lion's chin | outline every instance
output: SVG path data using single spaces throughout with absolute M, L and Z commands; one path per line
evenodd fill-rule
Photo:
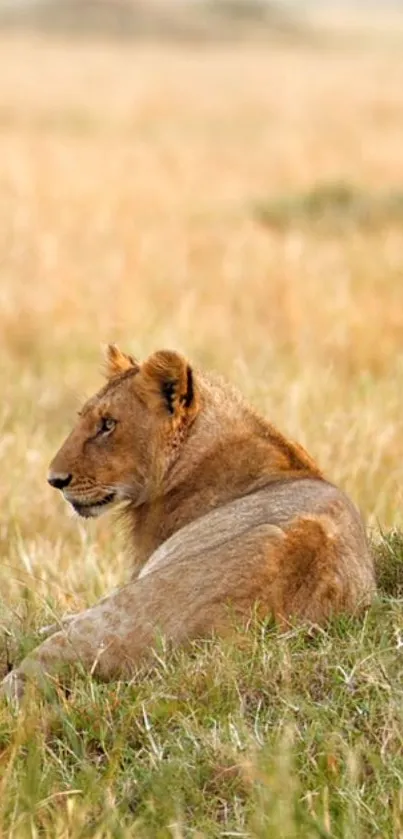
M 75 512 L 81 517 L 86 518 L 97 517 L 105 512 L 115 503 L 116 497 L 116 493 L 110 493 L 102 499 L 95 502 L 89 502 L 81 503 L 77 501 L 70 501 L 71 504 Z

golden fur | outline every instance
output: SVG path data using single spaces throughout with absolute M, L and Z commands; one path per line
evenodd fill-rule
M 158 351 L 141 365 L 112 345 L 107 354 L 107 384 L 82 408 L 76 425 L 50 465 L 49 482 L 60 489 L 81 516 L 96 516 L 117 502 L 124 502 L 129 517 L 136 569 L 130 582 L 95 606 L 70 619 L 65 626 L 42 643 L 3 683 L 6 694 L 22 695 L 25 679 L 54 674 L 65 665 L 78 663 L 105 679 L 130 676 L 161 634 L 174 645 L 215 632 L 226 633 L 235 617 L 245 621 L 255 607 L 262 616 L 270 614 L 284 627 L 293 619 L 321 623 L 338 611 L 354 612 L 369 603 L 375 588 L 374 571 L 361 518 L 351 501 L 338 489 L 326 481 L 311 458 L 300 446 L 289 441 L 247 405 L 236 391 L 221 380 L 193 371 L 187 361 L 175 352 Z

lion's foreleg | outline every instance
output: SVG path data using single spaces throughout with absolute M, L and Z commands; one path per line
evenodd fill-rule
M 142 658 L 151 654 L 156 641 L 161 636 L 175 646 L 193 638 L 204 637 L 214 631 L 225 632 L 232 620 L 228 608 L 229 604 L 237 614 L 249 614 L 255 601 L 259 600 L 270 608 L 270 590 L 276 555 L 283 538 L 282 531 L 270 525 L 263 525 L 252 529 L 237 539 L 229 539 L 200 554 L 199 558 L 189 561 L 185 545 L 179 554 L 174 550 L 171 556 L 166 556 L 162 565 L 156 564 L 150 572 L 131 582 L 93 607 L 75 617 L 68 626 L 45 640 L 36 650 L 24 659 L 17 669 L 3 682 L 3 691 L 12 696 L 21 696 L 27 679 L 40 683 L 66 669 L 80 667 L 104 680 L 131 676 Z
M 31 680 L 40 684 L 48 677 L 55 676 L 63 670 L 83 668 L 87 672 L 95 673 L 99 678 L 106 680 L 132 672 L 136 662 L 153 637 L 152 627 L 144 617 L 140 627 L 136 619 L 136 606 L 135 581 L 104 599 L 95 606 L 62 622 L 62 628 L 56 626 L 57 630 L 22 661 L 18 668 L 8 675 L 2 684 L 1 689 L 4 694 L 13 698 L 20 698 L 24 692 L 26 682 Z

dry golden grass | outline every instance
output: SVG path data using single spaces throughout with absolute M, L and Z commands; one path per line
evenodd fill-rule
M 0 435 L 0 598 L 13 609 L 27 587 L 38 610 L 49 598 L 63 610 L 83 605 L 121 580 L 125 563 L 121 541 L 110 533 L 110 521 L 102 520 L 92 528 L 71 520 L 63 503 L 46 484 L 47 463 L 69 427 L 80 400 L 99 385 L 99 344 L 113 339 L 140 357 L 164 345 L 182 350 L 197 364 L 216 368 L 237 384 L 279 427 L 306 445 L 330 478 L 351 493 L 374 529 L 402 525 L 403 239 L 396 222 L 376 228 L 321 231 L 308 226 L 269 230 L 253 215 L 256 202 L 338 179 L 373 190 L 395 187 L 403 178 L 403 62 L 398 50 L 326 51 L 317 48 L 211 47 L 202 49 L 56 44 L 23 38 L 1 42 L 0 115 L 0 333 L 2 337 Z

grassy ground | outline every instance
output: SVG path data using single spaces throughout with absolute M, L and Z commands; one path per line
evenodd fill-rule
M 0 106 L 0 326 L 1 337 L 0 481 L 0 671 L 36 642 L 38 627 L 66 611 L 80 609 L 120 582 L 127 572 L 122 538 L 107 518 L 91 526 L 73 519 L 46 483 L 46 467 L 82 399 L 99 385 L 99 344 L 113 339 L 140 357 L 163 345 L 181 349 L 198 364 L 224 372 L 274 423 L 307 446 L 330 478 L 350 492 L 366 516 L 379 561 L 380 597 L 363 622 L 340 620 L 315 638 L 298 629 L 281 638 L 271 625 L 239 633 L 232 644 L 207 643 L 168 659 L 161 649 L 153 668 L 133 685 L 99 686 L 81 677 L 69 695 L 41 705 L 31 701 L 20 716 L 0 708 L 0 835 L 6 837 L 200 837 L 338 837 L 360 839 L 403 836 L 402 679 L 402 478 L 403 306 L 401 212 L 403 177 L 403 64 L 400 51 L 378 47 L 352 49 L 239 47 L 177 48 L 52 44 L 25 38 L 1 43 Z M 348 224 L 340 223 L 340 183 L 346 196 L 362 196 L 365 220 L 348 205 Z M 318 224 L 314 194 L 331 203 L 325 224 Z

